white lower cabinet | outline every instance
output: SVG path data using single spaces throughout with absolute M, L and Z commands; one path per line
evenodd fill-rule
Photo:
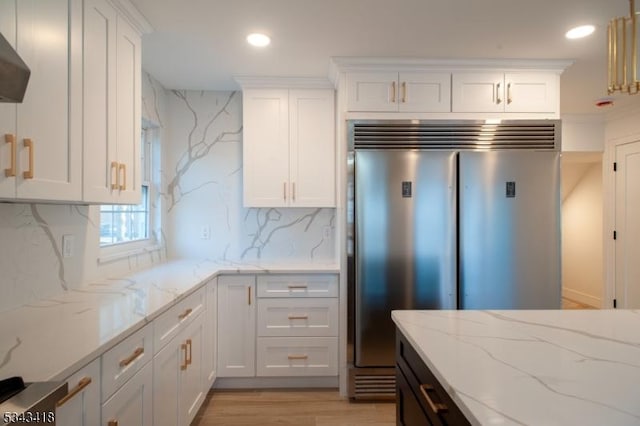
M 217 358 L 217 278 L 207 284 L 206 289 L 206 297 L 207 311 L 205 317 L 205 328 L 203 364 L 205 378 L 205 389 L 210 390 L 216 378 L 217 370 L 216 360 Z
M 147 363 L 102 405 L 102 425 L 107 426 L 153 426 L 152 413 L 152 367 L 151 363 Z
M 204 347 L 203 343 L 205 326 L 204 315 L 199 315 L 162 349 L 153 358 L 153 425 L 187 425 L 191 423 L 204 399 L 206 390 L 206 378 L 203 367 L 204 353 Z
M 258 337 L 257 342 L 257 376 L 337 376 L 337 337 Z
M 69 388 L 68 394 L 56 403 L 56 421 L 58 425 L 73 426 L 91 426 L 100 424 L 100 410 L 101 406 L 100 395 L 100 359 L 98 358 L 65 380 Z
M 255 377 L 255 331 L 256 325 L 255 292 L 255 275 L 247 276 L 222 276 L 218 278 L 218 373 L 218 377 Z

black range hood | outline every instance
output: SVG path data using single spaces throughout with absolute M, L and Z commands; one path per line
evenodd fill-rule
M 24 96 L 30 75 L 30 70 L 24 62 L 2 34 L 0 34 L 0 102 L 19 103 L 23 101 Z

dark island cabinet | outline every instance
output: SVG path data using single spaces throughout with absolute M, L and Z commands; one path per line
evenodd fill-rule
M 471 425 L 455 404 L 435 377 L 400 331 L 396 332 L 396 424 L 404 426 L 445 425 Z

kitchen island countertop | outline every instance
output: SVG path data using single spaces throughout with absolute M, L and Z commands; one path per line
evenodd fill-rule
M 640 424 L 640 310 L 523 310 L 519 311 L 393 311 L 392 316 L 395 323 L 467 418 L 472 424 L 493 425 L 623 425 Z
M 328 273 L 338 273 L 338 266 L 331 264 L 281 264 L 257 265 L 201 260 L 173 260 L 121 278 L 105 279 L 91 283 L 81 288 L 69 290 L 58 296 L 42 300 L 14 309 L 0 313 L 0 377 L 21 376 L 27 381 L 62 380 L 115 345 L 126 337 L 142 327 L 219 274 Z

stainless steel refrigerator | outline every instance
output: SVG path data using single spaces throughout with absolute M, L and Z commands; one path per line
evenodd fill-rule
M 348 244 L 350 396 L 367 398 L 389 394 L 393 383 L 389 368 L 394 366 L 394 327 L 389 314 L 393 309 L 548 309 L 561 307 L 560 259 L 559 121 L 489 122 L 480 121 L 355 121 L 349 122 Z

